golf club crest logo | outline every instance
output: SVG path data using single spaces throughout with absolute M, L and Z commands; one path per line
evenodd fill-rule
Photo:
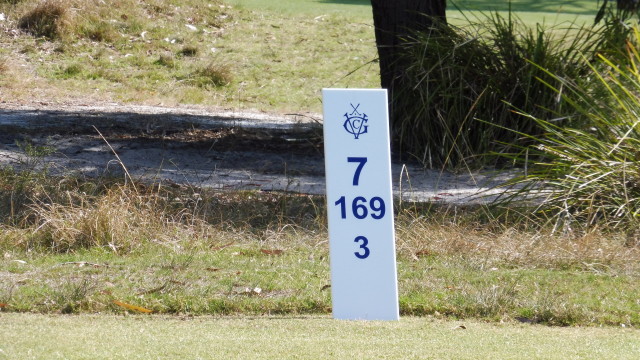
M 355 139 L 359 139 L 360 135 L 364 134 L 368 132 L 368 119 L 366 114 L 358 111 L 360 104 L 356 106 L 350 104 L 353 110 L 350 114 L 346 112 L 344 115 L 346 119 L 343 126 L 347 132 L 353 135 Z

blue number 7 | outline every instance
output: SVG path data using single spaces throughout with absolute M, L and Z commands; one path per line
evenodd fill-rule
M 367 157 L 348 157 L 347 160 L 350 163 L 358 163 L 358 165 L 354 174 L 353 180 L 353 184 L 354 186 L 358 186 L 359 184 L 359 180 L 361 172 L 364 166 L 367 161 Z

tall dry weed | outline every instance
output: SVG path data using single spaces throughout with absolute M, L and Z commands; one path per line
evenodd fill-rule
M 82 248 L 101 247 L 119 253 L 125 253 L 151 242 L 166 244 L 179 242 L 178 233 L 188 233 L 185 218 L 189 216 L 187 211 L 176 214 L 166 209 L 157 197 L 139 194 L 130 186 L 117 186 L 103 195 L 95 198 L 76 192 L 68 192 L 69 200 L 66 204 L 51 202 L 39 202 L 31 206 L 32 211 L 31 218 L 36 220 L 29 237 L 29 247 L 44 247 L 56 252 L 67 252 Z M 195 225 L 192 221 L 189 225 Z
M 504 264 L 512 266 L 561 268 L 576 267 L 594 271 L 606 269 L 610 264 L 616 264 L 618 268 L 634 272 L 640 271 L 640 245 L 630 246 L 628 236 L 622 233 L 611 233 L 595 229 L 589 233 L 558 234 L 549 229 L 522 229 L 507 225 L 495 226 L 464 220 L 457 222 L 436 220 L 404 214 L 398 218 L 397 235 L 397 245 L 400 256 L 416 260 L 422 257 L 443 256 L 463 257 L 484 270 Z

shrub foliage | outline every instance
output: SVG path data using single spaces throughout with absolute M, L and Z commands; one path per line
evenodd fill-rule
M 521 114 L 537 124 L 544 132 L 542 136 L 522 135 L 533 141 L 534 145 L 520 148 L 520 152 L 511 155 L 521 165 L 533 158 L 542 159 L 528 163 L 525 175 L 514 180 L 512 184 L 520 184 L 524 187 L 512 195 L 508 201 L 531 194 L 541 201 L 538 210 L 555 220 L 556 226 L 566 229 L 578 226 L 585 228 L 602 225 L 612 228 L 620 227 L 629 231 L 630 236 L 637 236 L 638 221 L 640 217 L 640 121 L 638 117 L 640 110 L 640 53 L 637 45 L 640 39 L 640 31 L 636 26 L 633 39 L 627 43 L 625 52 L 612 58 L 602 54 L 590 68 L 590 76 L 595 80 L 587 84 L 576 83 L 556 75 L 551 75 L 559 86 L 549 85 L 549 89 L 559 95 L 583 121 L 573 126 L 560 126 L 552 121 L 529 114 Z
M 579 79 L 588 72 L 590 62 L 596 53 L 622 47 L 627 32 L 622 24 L 611 19 L 604 25 L 576 27 L 574 23 L 546 28 L 540 25 L 532 29 L 512 14 L 506 18 L 496 13 L 491 15 L 484 21 L 471 22 L 468 27 L 457 27 L 450 25 L 436 25 L 428 31 L 418 32 L 404 42 L 402 49 L 408 69 L 401 79 L 403 86 L 394 95 L 393 110 L 394 118 L 392 126 L 400 151 L 411 154 L 429 167 L 440 166 L 457 167 L 467 162 L 478 163 L 479 155 L 497 151 L 505 152 L 514 144 L 520 144 L 520 133 L 539 135 L 544 131 L 537 122 L 514 113 L 513 108 L 522 109 L 537 118 L 560 119 L 566 117 L 566 102 L 552 88 L 561 88 L 562 84 L 558 79 Z

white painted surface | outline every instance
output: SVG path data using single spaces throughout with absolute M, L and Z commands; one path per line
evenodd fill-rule
M 398 320 L 399 316 L 391 175 L 387 102 L 386 90 L 358 89 L 323 89 L 324 124 L 324 141 L 332 287 L 333 317 L 339 319 Z

